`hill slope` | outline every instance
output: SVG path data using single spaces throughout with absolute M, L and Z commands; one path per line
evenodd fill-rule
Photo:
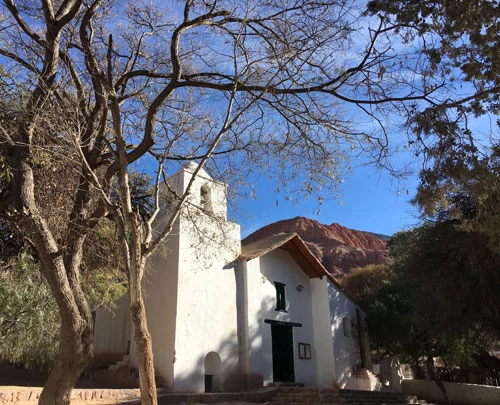
M 317 221 L 303 217 L 295 217 L 295 218 L 276 222 L 261 228 L 244 239 L 243 243 L 248 243 L 275 234 L 283 232 L 287 233 L 296 232 L 304 240 L 311 251 L 332 275 L 340 277 L 348 273 L 355 267 L 361 267 L 371 264 L 378 264 L 390 261 L 386 242 L 370 233 L 347 228 L 335 223 L 328 225 L 322 224 Z

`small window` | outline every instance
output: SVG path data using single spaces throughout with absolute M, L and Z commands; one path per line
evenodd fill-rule
M 285 284 L 278 282 L 274 282 L 276 290 L 276 310 L 278 311 L 282 311 L 286 312 L 286 308 L 285 289 Z
M 347 317 L 343 317 L 342 321 L 343 325 L 343 332 L 345 337 L 349 337 L 351 336 L 350 331 L 350 325 L 349 318 Z
M 310 359 L 312 358 L 311 353 L 311 345 L 306 343 L 298 343 L 299 359 Z
M 201 208 L 208 212 L 212 212 L 211 192 L 209 184 L 203 184 L 200 191 L 200 196 Z

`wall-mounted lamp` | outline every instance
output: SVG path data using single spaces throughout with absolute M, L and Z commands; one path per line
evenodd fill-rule
M 305 287 L 301 284 L 298 284 L 296 288 L 298 292 L 301 292 L 304 288 Z

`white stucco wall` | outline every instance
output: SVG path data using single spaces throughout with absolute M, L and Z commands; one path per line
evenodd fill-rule
M 442 382 L 446 390 L 449 402 L 464 405 L 496 405 L 500 404 L 500 387 L 479 385 L 459 383 Z M 404 394 L 418 396 L 418 398 L 428 401 L 443 403 L 447 403 L 447 399 L 443 394 L 440 389 L 434 381 L 428 381 L 408 379 L 402 380 L 402 390 Z
M 240 237 L 239 226 L 228 222 L 222 223 L 217 220 L 210 221 L 207 217 L 200 222 L 185 217 L 181 219 L 181 228 L 179 270 L 175 349 L 176 359 L 174 366 L 175 382 L 174 390 L 201 392 L 205 390 L 204 367 L 206 355 L 211 352 L 218 353 L 222 362 L 220 382 L 223 390 L 230 390 L 240 386 L 237 331 L 236 284 L 234 268 L 227 265 L 236 258 L 240 251 Z
M 192 186 L 186 206 L 164 245 L 149 261 L 143 284 L 148 326 L 153 342 L 156 375 L 168 388 L 178 391 L 204 392 L 205 386 L 205 356 L 211 352 L 216 352 L 222 361 L 221 376 L 222 389 L 230 389 L 236 378 L 241 383 L 234 375 L 238 368 L 235 272 L 227 264 L 235 259 L 240 253 L 240 226 L 226 221 L 226 188 L 224 184 L 212 181 L 206 172 L 202 170 Z M 119 349 L 131 339 L 130 362 L 131 367 L 137 366 L 136 348 L 130 328 L 127 299 L 124 306 L 128 329 L 120 328 L 121 317 L 114 320 L 107 314 L 98 319 L 103 330 L 98 332 L 98 345 L 105 350 L 110 347 Z M 168 180 L 170 187 L 180 195 L 185 191 L 196 166 L 191 164 L 187 168 L 180 171 Z M 201 203 L 201 188 L 209 191 L 209 202 L 203 211 L 197 208 Z M 160 217 L 160 222 L 168 218 L 169 204 L 176 200 L 166 197 L 166 206 Z
M 168 388 L 173 388 L 173 376 L 177 306 L 178 271 L 179 231 L 178 224 L 176 224 L 166 242 L 149 260 L 146 273 L 143 282 L 144 297 L 149 331 L 152 338 L 156 377 Z M 133 343 L 131 353 L 131 365 L 136 367 L 137 363 L 135 345 Z
M 227 221 L 226 184 L 213 181 L 205 171 L 201 170 L 191 186 L 187 203 L 178 221 L 178 261 L 175 330 L 172 351 L 176 357 L 168 362 L 172 366 L 174 382 L 173 390 L 180 391 L 203 392 L 205 388 L 205 357 L 211 352 L 217 353 L 221 361 L 221 372 L 220 381 L 222 390 L 229 390 L 233 385 L 242 381 L 234 375 L 239 370 L 237 338 L 236 303 L 236 285 L 234 269 L 227 265 L 240 254 L 240 226 Z M 180 195 L 186 191 L 197 164 L 191 163 L 169 179 L 170 186 Z
M 116 302 L 116 307 L 111 311 L 100 310 L 96 312 L 94 339 L 94 352 L 96 357 L 102 354 L 106 354 L 125 355 L 130 337 L 131 326 L 129 312 L 129 299 L 128 294 L 126 294 Z
M 335 361 L 335 370 L 337 382 L 343 387 L 357 365 L 361 364 L 358 335 L 354 330 L 350 330 L 351 320 L 357 323 L 356 314 L 356 305 L 341 291 L 329 280 L 328 285 L 329 302 L 331 325 L 331 332 L 333 340 L 333 344 Z M 343 318 L 347 318 L 348 330 L 349 336 L 345 336 L 343 322 Z
M 248 329 L 248 336 L 249 368 L 250 376 L 254 379 L 257 384 L 262 384 L 265 377 L 267 381 L 272 380 L 272 352 L 263 352 L 263 332 L 265 327 L 266 331 L 271 326 L 263 323 L 262 302 L 262 293 L 261 289 L 262 285 L 266 280 L 262 275 L 260 271 L 261 258 L 256 258 L 246 262 L 247 270 L 246 272 L 247 276 L 248 300 L 247 306 L 248 310 L 248 317 L 247 321 Z M 264 364 L 269 364 L 271 361 L 271 369 L 266 369 Z
M 202 169 L 191 186 L 189 193 L 188 203 L 193 206 L 204 208 L 207 212 L 211 212 L 214 216 L 225 221 L 227 220 L 227 186 L 223 183 L 215 181 L 208 175 L 206 171 Z M 187 167 L 170 178 L 169 182 L 176 185 L 177 192 L 181 193 L 186 190 L 189 184 L 196 167 L 196 163 L 190 163 Z M 202 203 L 202 188 L 208 189 L 208 198 Z
M 311 294 L 314 329 L 314 345 L 318 354 L 316 360 L 317 376 L 317 385 L 320 387 L 331 388 L 336 380 L 334 353 L 332 342 L 330 314 L 329 308 L 328 287 L 328 281 L 326 277 L 322 279 L 316 278 L 310 280 L 312 294 Z
M 312 305 L 311 299 L 312 289 L 309 279 L 294 260 L 285 250 L 278 249 L 262 257 L 249 261 L 247 265 L 249 296 L 248 306 L 250 345 L 250 368 L 252 373 L 262 374 L 265 385 L 273 381 L 271 324 L 265 323 L 265 319 L 280 321 L 300 323 L 303 327 L 293 327 L 293 342 L 295 381 L 311 386 L 317 386 L 317 348 L 314 340 Z M 276 311 L 276 290 L 274 282 L 279 282 L 285 284 L 286 307 L 287 312 Z M 299 359 L 298 342 L 311 344 L 312 359 Z M 298 284 L 303 286 L 302 292 L 297 291 Z

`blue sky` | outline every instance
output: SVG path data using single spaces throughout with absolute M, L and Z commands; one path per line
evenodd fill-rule
M 342 200 L 326 200 L 321 207 L 319 215 L 317 214 L 318 202 L 310 198 L 297 203 L 285 202 L 283 197 L 275 194 L 266 194 L 263 190 L 273 190 L 272 186 L 262 181 L 256 185 L 257 199 L 240 202 L 241 213 L 236 214 L 236 220 L 241 224 L 242 238 L 268 224 L 279 220 L 302 216 L 313 219 L 325 224 L 336 222 L 349 228 L 390 235 L 398 231 L 410 228 L 418 223 L 418 211 L 408 202 L 414 195 L 417 182 L 416 176 L 409 177 L 399 188 L 387 172 L 381 172 L 372 167 L 366 166 L 353 167 L 352 173 L 346 176 L 341 188 Z

